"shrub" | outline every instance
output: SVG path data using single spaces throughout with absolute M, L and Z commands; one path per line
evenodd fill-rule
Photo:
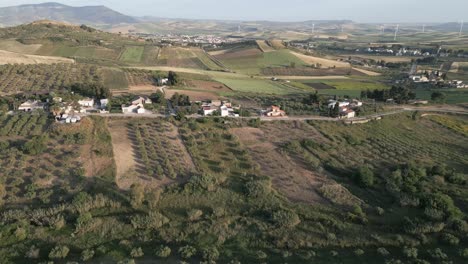
M 180 248 L 179 249 L 179 254 L 180 254 L 182 258 L 186 259 L 190 258 L 196 254 L 197 252 L 197 250 L 193 247 L 188 245 Z
M 87 261 L 93 258 L 95 253 L 94 250 L 90 249 L 84 249 L 86 250 L 82 251 L 81 256 L 81 260 L 83 261 Z
M 155 255 L 156 253 L 156 256 L 161 258 L 165 258 L 169 257 L 171 253 L 171 249 L 169 247 L 161 245 L 159 249 L 157 249 Z
M 432 258 L 440 260 L 443 260 L 448 258 L 447 254 L 446 254 L 439 248 L 437 248 L 433 250 L 428 250 L 428 253 Z
M 293 227 L 297 225 L 301 222 L 299 216 L 294 212 L 288 210 L 284 210 L 283 209 L 273 212 L 273 213 L 271 217 L 273 222 L 279 226 L 280 227 L 292 228 Z
M 360 249 L 356 249 L 354 252 L 354 253 L 356 256 L 360 256 L 364 254 L 365 253 L 364 250 Z
M 67 257 L 70 250 L 69 249 L 67 246 L 61 246 L 57 245 L 50 251 L 49 255 L 48 255 L 50 259 L 63 259 Z
M 39 136 L 35 136 L 29 141 L 24 144 L 22 148 L 25 153 L 27 154 L 34 155 L 38 155 L 42 153 L 46 150 L 47 146 L 48 136 L 46 135 L 43 135 Z
M 372 170 L 367 166 L 364 166 L 359 168 L 355 178 L 358 184 L 363 187 L 372 187 L 374 184 L 374 174 Z
M 256 198 L 264 196 L 270 193 L 271 191 L 271 181 L 270 179 L 266 179 L 264 180 L 254 180 L 247 182 L 245 186 L 246 190 L 246 194 L 250 197 Z
M 189 211 L 188 211 L 187 215 L 190 221 L 195 221 L 199 219 L 203 214 L 203 211 L 197 209 L 193 209 Z
M 378 254 L 382 255 L 383 256 L 387 256 L 391 253 L 385 248 L 382 247 L 377 249 Z
M 448 233 L 444 233 L 441 238 L 443 242 L 449 245 L 458 245 L 460 241 L 457 237 L 453 235 Z
M 144 254 L 144 253 L 141 247 L 137 247 L 139 248 L 133 248 L 130 253 L 131 257 L 136 258 L 142 257 Z
M 26 252 L 25 256 L 26 258 L 35 259 L 39 258 L 40 254 L 40 249 L 36 248 L 34 245 Z
M 212 247 L 208 248 L 206 248 L 202 250 L 202 255 L 203 259 L 211 261 L 214 261 L 218 259 L 220 254 L 218 250 L 216 248 Z
M 255 257 L 255 258 L 260 260 L 261 259 L 267 259 L 268 257 L 268 255 L 264 252 L 260 250 L 258 250 L 257 252 L 256 250 Z
M 406 257 L 411 258 L 412 258 L 416 259 L 418 255 L 418 250 L 415 248 L 404 248 L 403 251 L 403 253 Z
M 468 248 L 466 248 L 460 251 L 460 256 L 466 259 L 468 259 Z

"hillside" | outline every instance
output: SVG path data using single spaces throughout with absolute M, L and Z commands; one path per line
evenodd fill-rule
M 104 6 L 92 6 L 74 7 L 56 3 L 44 3 L 42 4 L 24 5 L 0 8 L 0 25 L 8 25 L 6 26 L 16 25 L 33 22 L 33 21 L 46 19 L 79 24 L 93 24 L 91 25 L 106 24 L 135 23 L 136 19 L 126 15 L 119 13 Z

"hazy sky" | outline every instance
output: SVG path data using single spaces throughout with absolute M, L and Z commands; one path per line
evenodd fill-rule
M 75 6 L 88 5 L 105 5 L 122 13 L 135 16 L 142 16 L 146 15 L 160 17 L 241 20 L 261 20 L 294 21 L 326 19 L 349 19 L 358 22 L 453 22 L 461 20 L 468 21 L 468 0 L 342 0 L 59 0 L 54 1 Z M 41 0 L 0 0 L 0 6 L 6 6 L 46 2 L 52 2 Z

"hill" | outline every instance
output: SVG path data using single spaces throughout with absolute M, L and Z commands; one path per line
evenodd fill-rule
M 106 24 L 135 23 L 136 19 L 133 18 L 115 11 L 104 6 L 92 6 L 74 7 L 56 3 L 44 3 L 38 4 L 24 5 L 0 8 L 0 25 L 12 26 L 26 23 L 30 23 L 37 20 L 42 20 L 46 19 L 79 24 L 93 24 L 91 25 Z

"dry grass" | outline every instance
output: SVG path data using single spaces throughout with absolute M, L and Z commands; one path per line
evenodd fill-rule
M 299 163 L 279 149 L 278 145 L 269 137 L 272 133 L 268 131 L 266 132 L 257 128 L 244 127 L 242 128 L 235 128 L 230 131 L 238 137 L 243 144 L 249 151 L 255 161 L 260 165 L 262 173 L 272 178 L 272 182 L 275 188 L 292 201 L 308 203 L 322 203 L 326 202 L 318 192 L 318 189 L 325 184 L 333 183 L 328 178 L 306 169 Z
M 48 56 L 28 55 L 11 52 L 5 51 L 0 50 L 0 65 L 11 64 L 43 64 L 66 63 L 74 63 L 74 60 L 65 58 L 56 57 Z
M 265 40 L 257 40 L 256 42 L 260 50 L 262 50 L 262 52 L 271 52 L 276 50 L 270 46 Z
M 303 61 L 308 64 L 321 64 L 323 68 L 324 67 L 329 67 L 344 68 L 348 68 L 350 67 L 349 63 L 346 63 L 333 60 L 329 59 L 316 57 L 310 56 L 296 52 L 290 52 L 294 55 Z
M 365 74 L 369 76 L 380 76 L 381 74 L 379 73 L 367 70 L 358 68 L 352 68 L 355 70 Z

